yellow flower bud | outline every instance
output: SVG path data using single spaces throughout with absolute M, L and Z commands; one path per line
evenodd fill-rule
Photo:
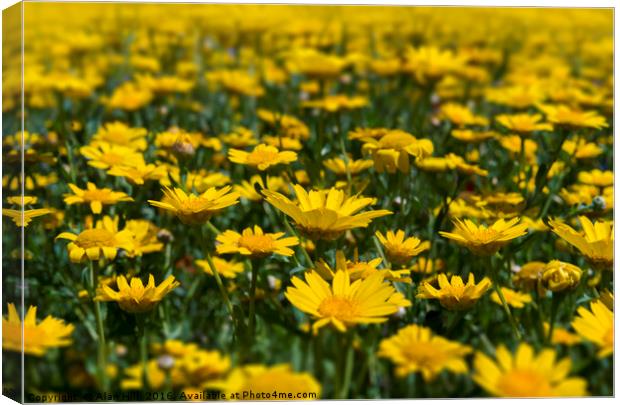
M 542 275 L 542 283 L 544 287 L 554 292 L 558 292 L 574 288 L 579 284 L 582 274 L 582 270 L 578 267 L 569 263 L 553 260 L 546 265 Z

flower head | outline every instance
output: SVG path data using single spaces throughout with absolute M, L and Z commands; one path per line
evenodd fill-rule
M 537 354 L 529 344 L 521 343 L 513 356 L 502 344 L 496 349 L 496 362 L 481 352 L 476 353 L 474 364 L 475 373 L 473 377 L 474 381 L 492 395 L 500 397 L 552 397 L 583 396 L 587 395 L 585 379 L 577 377 L 568 377 L 571 367 L 571 361 L 569 357 L 556 362 L 555 349 L 544 349 Z
M 205 388 L 218 390 L 224 392 L 227 398 L 232 398 L 235 393 L 243 392 L 258 393 L 270 393 L 274 392 L 289 393 L 295 398 L 306 398 L 306 396 L 300 394 L 306 394 L 308 399 L 320 399 L 321 391 L 321 386 L 313 376 L 308 373 L 300 373 L 294 372 L 289 364 L 281 364 L 272 366 L 268 366 L 257 364 L 249 364 L 233 369 L 225 379 L 207 382 Z
M 111 205 L 125 201 L 133 201 L 133 199 L 123 192 L 115 191 L 108 188 L 97 188 L 94 183 L 88 182 L 85 191 L 79 188 L 74 184 L 68 184 L 69 188 L 72 190 L 73 194 L 65 194 L 64 201 L 67 205 L 78 204 L 89 204 L 92 212 L 95 214 L 101 214 L 103 205 Z
M 402 301 L 402 295 L 395 290 L 390 284 L 383 281 L 383 275 L 378 273 L 351 283 L 349 274 L 344 271 L 338 271 L 335 275 L 330 286 L 317 272 L 305 272 L 305 281 L 297 277 L 292 278 L 293 287 L 288 287 L 285 296 L 295 307 L 317 319 L 311 327 L 315 333 L 322 327 L 331 324 L 339 331 L 344 332 L 355 324 L 378 323 L 386 322 L 388 316 L 398 311 L 399 307 L 394 301 Z
M 110 260 L 115 258 L 119 249 L 132 250 L 134 246 L 132 232 L 126 229 L 118 232 L 116 225 L 109 217 L 105 217 L 102 221 L 98 222 L 95 228 L 84 230 L 77 235 L 69 232 L 64 232 L 57 236 L 56 239 L 66 239 L 71 241 L 67 246 L 70 259 L 73 263 L 78 263 L 86 259 L 93 261 L 98 260 L 103 257 Z
M 238 262 L 234 260 L 226 260 L 222 258 L 218 257 L 212 257 L 212 261 L 218 273 L 224 277 L 229 278 L 235 278 L 239 274 L 244 271 L 244 265 L 242 262 Z M 206 273 L 210 275 L 214 275 L 213 274 L 212 270 L 207 260 L 196 260 L 196 264 Z
M 273 253 L 285 256 L 290 256 L 294 254 L 294 251 L 288 247 L 298 245 L 299 241 L 297 237 L 289 237 L 280 239 L 284 234 L 283 232 L 273 233 L 264 233 L 262 229 L 256 224 L 253 229 L 249 228 L 244 229 L 241 234 L 231 230 L 228 230 L 218 235 L 216 239 L 219 243 L 216 247 L 218 254 L 224 254 L 237 253 L 256 258 L 265 257 Z
M 109 144 L 121 146 L 140 151 L 145 150 L 147 147 L 146 137 L 147 133 L 146 129 L 142 128 L 132 128 L 121 122 L 116 121 L 114 122 L 107 123 L 98 129 L 92 140 L 93 145 L 104 144 Z
M 584 232 L 578 232 L 568 225 L 555 220 L 548 221 L 553 232 L 570 244 L 576 247 L 587 259 L 593 266 L 606 269 L 611 269 L 613 265 L 613 249 L 614 239 L 613 222 L 607 221 L 597 221 L 593 224 L 586 216 L 580 216 L 579 219 Z
M 439 274 L 437 278 L 438 288 L 435 287 L 428 282 L 423 282 L 416 297 L 423 299 L 438 299 L 441 305 L 445 308 L 451 310 L 467 310 L 473 306 L 491 286 L 491 281 L 485 277 L 476 285 L 473 273 L 470 273 L 466 285 L 460 276 L 452 276 L 449 282 L 446 274 Z
M 408 173 L 410 168 L 410 163 L 409 156 L 422 159 L 431 155 L 434 149 L 433 143 L 427 139 L 419 139 L 408 133 L 401 130 L 389 130 L 378 138 L 370 137 L 361 139 L 365 142 L 362 149 L 365 153 L 370 153 L 373 159 L 375 168 L 378 172 L 396 173 L 397 169 L 403 173 Z
M 347 230 L 362 227 L 367 227 L 372 219 L 391 214 L 388 210 L 380 210 L 358 213 L 363 208 L 375 202 L 373 198 L 355 196 L 346 197 L 344 191 L 333 188 L 326 190 L 313 190 L 308 192 L 298 185 L 293 185 L 298 201 L 294 202 L 282 194 L 268 190 L 263 191 L 267 201 L 293 219 L 302 233 L 312 239 L 323 239 L 334 240 Z
M 255 167 L 259 170 L 263 171 L 272 166 L 280 164 L 287 164 L 297 160 L 297 153 L 290 151 L 279 151 L 278 148 L 264 144 L 259 144 L 254 148 L 252 152 L 246 152 L 241 150 L 233 149 L 229 150 L 229 159 L 231 162 Z
M 599 129 L 608 127 L 605 117 L 601 116 L 595 111 L 584 111 L 565 105 L 540 105 L 539 107 L 545 114 L 550 123 L 576 128 L 590 128 Z
M 459 374 L 466 373 L 468 369 L 464 357 L 472 351 L 471 347 L 444 338 L 434 334 L 430 328 L 413 324 L 400 329 L 395 335 L 381 341 L 379 348 L 378 356 L 390 359 L 396 366 L 396 376 L 403 377 L 411 373 L 421 372 L 425 381 L 433 381 L 444 369 Z
M 48 315 L 43 321 L 37 323 L 36 316 L 37 306 L 30 306 L 25 316 L 23 324 L 14 304 L 8 302 L 8 317 L 2 317 L 2 348 L 8 350 L 38 356 L 43 356 L 49 349 L 72 345 L 71 335 L 74 329 L 73 324 L 66 324 L 64 320 L 58 319 Z
M 232 186 L 226 186 L 218 190 L 214 187 L 210 188 L 203 193 L 198 195 L 192 194 L 186 194 L 182 189 L 178 188 L 171 189 L 167 187 L 163 189 L 164 195 L 164 199 L 161 201 L 147 200 L 152 205 L 172 212 L 185 224 L 205 224 L 216 213 L 222 209 L 238 203 L 239 194 L 235 192 L 229 192 Z
M 140 278 L 136 277 L 130 277 L 129 283 L 125 276 L 121 275 L 116 278 L 118 292 L 104 284 L 98 290 L 98 294 L 94 299 L 100 301 L 116 301 L 122 309 L 131 313 L 140 313 L 149 311 L 167 295 L 172 290 L 181 284 L 171 275 L 156 287 L 153 275 L 149 273 L 149 279 L 146 287 Z
M 49 214 L 53 211 L 47 208 L 43 208 L 27 210 L 22 210 L 8 209 L 2 208 L 2 215 L 9 217 L 15 224 L 17 226 L 22 227 L 26 227 L 32 222 L 33 218 Z
M 543 116 L 539 114 L 516 114 L 510 115 L 506 114 L 502 114 L 495 117 L 496 121 L 504 127 L 521 135 L 526 135 L 536 131 L 551 131 L 553 128 L 551 124 L 541 122 Z
M 399 229 L 395 234 L 392 230 L 386 232 L 385 236 L 378 231 L 375 234 L 384 248 L 390 262 L 397 264 L 404 264 L 422 252 L 430 248 L 430 242 L 421 240 L 415 237 L 405 238 L 405 232 Z
M 541 278 L 542 285 L 547 289 L 556 292 L 573 289 L 577 287 L 581 279 L 582 271 L 580 268 L 574 265 L 557 260 L 551 260 L 545 267 L 542 273 Z
M 579 172 L 578 177 L 579 183 L 600 187 L 604 187 L 613 186 L 614 182 L 614 173 L 608 170 L 606 171 L 602 171 L 598 169 L 595 169 L 589 172 Z
M 142 153 L 136 151 L 128 147 L 101 142 L 94 146 L 84 146 L 80 148 L 80 152 L 88 161 L 88 165 L 96 168 L 105 170 L 115 166 L 123 165 L 136 166 L 144 165 L 144 159 Z
M 526 304 L 531 302 L 533 300 L 529 294 L 519 292 L 505 287 L 501 287 L 502 294 L 508 305 L 514 308 L 523 308 Z M 496 291 L 493 291 L 490 296 L 491 300 L 495 303 L 499 305 L 503 305 L 499 296 Z
M 514 218 L 508 221 L 500 219 L 489 227 L 482 225 L 477 225 L 467 219 L 463 221 L 458 219 L 454 220 L 455 229 L 453 233 L 445 232 L 439 232 L 443 237 L 454 240 L 458 243 L 466 247 L 475 254 L 481 256 L 487 256 L 495 254 L 499 249 L 510 242 L 510 241 L 527 233 L 527 224 L 517 224 L 520 218 Z
M 584 307 L 577 308 L 578 317 L 575 317 L 571 325 L 582 338 L 593 343 L 599 347 L 598 357 L 601 358 L 611 355 L 614 350 L 614 316 L 613 311 L 608 308 L 605 304 L 598 300 L 590 303 L 590 311 Z

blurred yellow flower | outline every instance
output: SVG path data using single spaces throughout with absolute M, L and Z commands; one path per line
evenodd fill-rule
M 241 262 L 237 262 L 234 260 L 226 260 L 222 258 L 214 256 L 216 257 L 212 257 L 213 264 L 220 275 L 227 278 L 235 278 L 239 274 L 244 271 L 244 264 Z M 210 275 L 214 275 L 207 260 L 196 260 L 196 264 L 206 273 Z
M 65 321 L 48 315 L 45 319 L 38 323 L 36 319 L 37 306 L 30 306 L 25 315 L 24 321 L 22 322 L 14 304 L 8 302 L 8 317 L 2 317 L 2 347 L 6 350 L 37 356 L 42 356 L 46 354 L 48 350 L 58 347 L 64 347 L 72 344 L 71 334 L 74 332 L 74 325 L 65 323 Z
M 409 156 L 422 159 L 431 155 L 434 149 L 432 142 L 427 139 L 418 139 L 409 133 L 399 130 L 390 130 L 378 139 L 374 138 L 363 138 L 364 144 L 362 150 L 366 153 L 370 153 L 374 161 L 375 169 L 380 173 L 386 171 L 389 173 L 395 173 L 397 169 L 404 173 L 408 173 L 410 166 Z
M 130 252 L 134 245 L 132 232 L 126 229 L 119 232 L 116 229 L 116 224 L 108 217 L 104 217 L 104 219 L 98 223 L 96 227 L 91 229 L 86 229 L 77 235 L 69 232 L 64 232 L 57 236 L 56 239 L 66 239 L 70 241 L 67 247 L 69 254 L 70 260 L 75 263 L 79 263 L 85 259 L 96 261 L 103 257 L 110 260 L 115 258 L 119 249 L 123 249 Z
M 614 230 L 613 221 L 597 221 L 593 224 L 586 216 L 579 216 L 579 220 L 584 232 L 578 232 L 568 225 L 556 220 L 550 220 L 549 225 L 554 233 L 564 240 L 578 249 L 592 265 L 599 268 L 611 270 L 613 265 L 613 256 Z
M 590 128 L 599 129 L 608 127 L 605 117 L 601 116 L 595 111 L 584 111 L 565 105 L 546 105 L 542 104 L 537 107 L 547 116 L 547 120 L 551 123 L 575 128 Z
M 611 355 L 614 351 L 614 313 L 606 305 L 599 301 L 594 301 L 590 303 L 590 311 L 584 307 L 577 308 L 578 316 L 575 317 L 571 325 L 579 335 L 583 339 L 593 343 L 599 348 L 598 357 L 601 358 Z
M 224 393 L 227 399 L 235 398 L 235 394 L 244 394 L 238 399 L 251 400 L 266 399 L 264 395 L 276 392 L 283 396 L 272 397 L 269 399 L 296 399 L 317 400 L 321 398 L 321 385 L 311 374 L 294 372 L 289 364 L 282 364 L 270 366 L 255 364 L 249 364 L 233 369 L 226 378 L 221 380 L 208 381 L 203 388 L 219 390 Z
M 108 188 L 97 188 L 94 183 L 88 182 L 85 190 L 81 189 L 74 184 L 69 183 L 68 186 L 74 194 L 64 194 L 64 202 L 69 205 L 78 204 L 89 204 L 93 214 L 100 214 L 102 211 L 103 205 L 112 205 L 119 202 L 134 201 L 133 199 L 123 192 L 118 191 L 114 191 Z
M 8 209 L 2 208 L 2 215 L 9 217 L 15 224 L 17 226 L 22 227 L 26 227 L 32 222 L 33 218 L 41 216 L 46 215 L 52 212 L 49 208 L 43 208 L 28 210 L 20 210 Z
M 420 372 L 426 382 L 433 381 L 442 371 L 447 370 L 453 373 L 462 374 L 467 373 L 468 367 L 464 357 L 472 351 L 470 347 L 434 334 L 430 328 L 413 324 L 398 330 L 396 334 L 388 338 L 384 338 L 380 343 L 377 355 L 391 360 L 396 366 L 396 375 L 402 378 L 412 373 Z
M 473 380 L 491 395 L 499 397 L 554 397 L 587 396 L 586 381 L 579 377 L 568 377 L 571 370 L 571 361 L 569 357 L 556 362 L 556 354 L 554 349 L 544 349 L 537 354 L 528 343 L 520 343 L 514 355 L 509 352 L 503 344 L 496 349 L 496 362 L 481 352 L 477 352 L 474 361 L 474 373 Z
M 552 131 L 553 129 L 552 124 L 541 122 L 543 118 L 541 114 L 502 114 L 495 117 L 495 120 L 504 127 L 522 136 L 524 136 L 536 131 Z
M 143 128 L 133 128 L 124 123 L 117 121 L 107 123 L 100 127 L 93 137 L 91 142 L 93 146 L 97 146 L 100 144 L 108 144 L 121 146 L 136 150 L 144 151 L 147 147 L 147 139 L 146 141 L 147 130 Z
M 502 294 L 508 305 L 514 308 L 522 308 L 528 303 L 532 302 L 532 297 L 528 294 L 520 293 L 511 289 L 505 287 L 501 287 Z M 496 291 L 493 291 L 490 296 L 491 300 L 495 303 L 499 305 L 503 305 L 499 296 Z

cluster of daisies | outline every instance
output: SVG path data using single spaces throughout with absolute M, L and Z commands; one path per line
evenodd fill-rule
M 26 353 L 25 390 L 31 394 L 108 391 L 184 393 L 174 399 L 201 398 L 203 392 L 216 392 L 231 400 L 244 391 L 279 399 L 505 396 L 524 397 L 611 395 L 613 368 L 613 29 L 610 10 L 510 9 L 450 9 L 201 5 L 26 4 L 24 94 L 20 64 L 7 62 L 3 84 L 3 263 L 11 268 L 4 272 L 3 350 Z M 5 388 L 17 388 L 18 357 L 7 359 Z

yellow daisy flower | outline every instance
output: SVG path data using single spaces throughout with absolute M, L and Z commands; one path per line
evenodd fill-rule
M 397 169 L 403 173 L 408 173 L 410 168 L 410 163 L 409 156 L 421 159 L 432 155 L 434 148 L 433 143 L 427 139 L 419 139 L 408 133 L 401 130 L 390 130 L 378 139 L 370 137 L 361 139 L 365 142 L 362 148 L 363 152 L 371 154 L 375 168 L 379 173 L 386 171 L 391 174 L 396 173 Z
M 421 240 L 415 237 L 405 238 L 405 233 L 403 230 L 399 230 L 395 233 L 391 230 L 386 233 L 385 237 L 381 232 L 376 231 L 375 235 L 383 246 L 390 262 L 397 264 L 403 264 L 409 261 L 414 257 L 427 250 L 430 248 L 430 242 Z
M 130 277 L 129 283 L 125 276 L 121 275 L 117 277 L 116 282 L 118 291 L 114 291 L 107 285 L 101 285 L 95 298 L 98 301 L 114 301 L 118 303 L 121 309 L 131 313 L 140 313 L 149 311 L 167 295 L 172 290 L 180 285 L 179 281 L 175 281 L 175 277 L 171 275 L 166 278 L 162 283 L 156 286 L 153 275 L 149 273 L 149 279 L 146 287 L 140 278 L 136 277 Z
M 581 337 L 570 332 L 563 328 L 559 327 L 556 325 L 553 331 L 551 341 L 553 344 L 557 344 L 571 346 L 581 343 L 582 341 Z M 543 323 L 544 336 L 547 336 L 549 332 L 549 325 L 548 321 Z
M 93 137 L 91 145 L 96 146 L 100 144 L 108 144 L 121 146 L 136 150 L 144 151 L 147 147 L 147 139 L 146 141 L 147 130 L 143 128 L 133 128 L 121 122 L 116 121 L 114 122 L 107 123 L 100 127 Z
M 550 220 L 549 224 L 553 232 L 561 238 L 578 249 L 587 259 L 592 265 L 599 268 L 612 270 L 613 262 L 614 227 L 612 221 L 597 221 L 593 224 L 586 216 L 580 216 L 579 219 L 584 232 L 578 232 L 568 225 L 556 220 Z
M 521 293 L 506 287 L 501 287 L 502 293 L 508 305 L 514 308 L 522 308 L 528 303 L 532 302 L 532 297 L 528 294 Z M 496 291 L 493 291 L 490 296 L 491 300 L 495 303 L 499 305 L 503 305 L 499 296 Z
M 98 222 L 95 228 L 87 229 L 76 235 L 69 232 L 64 232 L 57 236 L 56 239 L 66 239 L 72 241 L 66 246 L 69 253 L 70 260 L 75 263 L 79 263 L 85 259 L 96 261 L 103 257 L 110 260 L 115 258 L 119 249 L 124 249 L 130 252 L 134 245 L 132 232 L 126 229 L 119 232 L 116 229 L 116 225 L 111 218 L 105 217 L 103 220 Z
M 280 164 L 288 164 L 297 160 L 297 153 L 290 151 L 284 151 L 280 152 L 276 147 L 263 144 L 259 144 L 254 148 L 252 152 L 246 152 L 241 150 L 233 149 L 229 150 L 228 155 L 230 162 L 256 167 L 258 170 L 263 171 L 272 166 Z
M 214 389 L 223 392 L 228 400 L 241 392 L 240 400 L 252 400 L 267 399 L 264 395 L 276 392 L 285 397 L 272 397 L 268 399 L 297 399 L 318 400 L 321 396 L 321 384 L 309 373 L 298 373 L 293 371 L 289 364 L 281 364 L 270 366 L 255 364 L 248 364 L 233 369 L 225 379 L 206 382 L 203 388 Z
M 426 274 L 430 274 L 430 273 L 443 270 L 445 267 L 445 262 L 441 259 L 428 259 L 422 256 L 417 258 L 413 266 L 411 266 L 410 270 L 415 273 Z
M 107 172 L 110 176 L 123 177 L 131 183 L 138 185 L 143 185 L 148 180 L 153 180 L 157 181 L 161 180 L 167 176 L 167 171 L 165 166 L 153 164 L 146 164 L 143 162 L 134 162 L 134 165 L 126 165 L 124 164 L 112 166 Z
M 446 274 L 439 274 L 437 278 L 438 288 L 434 287 L 431 283 L 425 281 L 419 288 L 416 298 L 427 299 L 438 299 L 441 305 L 445 308 L 451 310 L 467 310 L 473 306 L 491 286 L 491 282 L 486 276 L 476 285 L 473 273 L 470 273 L 466 285 L 460 276 L 452 276 L 449 282 Z
M 251 130 L 242 126 L 240 126 L 233 129 L 233 131 L 227 134 L 223 134 L 219 135 L 219 139 L 226 144 L 235 148 L 239 148 L 251 146 L 258 144 L 258 139 L 256 138 Z
M 595 111 L 584 111 L 565 105 L 539 105 L 539 109 L 544 112 L 549 122 L 554 124 L 580 128 L 590 128 L 599 129 L 608 127 L 605 117 L 601 116 Z
M 420 372 L 425 381 L 429 382 L 433 380 L 444 370 L 460 374 L 467 373 L 468 367 L 464 357 L 472 351 L 471 347 L 444 338 L 434 334 L 430 328 L 413 324 L 400 329 L 395 335 L 380 341 L 378 356 L 390 359 L 396 366 L 396 375 L 402 378 L 409 374 Z
M 490 394 L 499 397 L 559 397 L 582 396 L 588 395 L 586 388 L 587 384 L 585 380 L 579 377 L 569 377 L 571 366 L 571 360 L 567 357 L 557 362 L 554 349 L 544 349 L 536 355 L 530 344 L 521 343 L 513 356 L 502 344 L 497 348 L 495 356 L 497 360 L 493 360 L 481 352 L 476 353 L 474 361 L 475 374 L 472 379 Z
M 144 165 L 144 159 L 142 154 L 130 148 L 106 143 L 99 143 L 95 146 L 85 146 L 80 148 L 80 152 L 88 161 L 88 165 L 100 169 L 105 170 L 117 165 L 136 166 Z
M 473 253 L 480 256 L 489 256 L 495 254 L 499 249 L 507 244 L 512 240 L 526 234 L 527 232 L 527 224 L 518 224 L 519 217 L 506 221 L 500 219 L 489 227 L 482 225 L 477 225 L 467 219 L 463 221 L 459 219 L 454 220 L 455 229 L 453 233 L 440 231 L 440 235 L 468 248 Z
M 484 126 L 488 125 L 488 119 L 484 117 L 476 115 L 469 110 L 466 106 L 454 103 L 448 103 L 441 106 L 439 116 L 439 118 L 447 120 L 460 127 L 468 126 L 469 125 Z
M 352 282 L 358 279 L 364 279 L 376 273 L 381 273 L 386 280 L 409 283 L 412 281 L 409 275 L 410 269 L 404 269 L 400 270 L 380 269 L 377 267 L 382 263 L 382 258 L 376 258 L 369 261 L 359 261 L 356 254 L 353 261 L 346 259 L 342 250 L 336 250 L 336 265 L 333 269 L 324 259 L 319 259 L 314 270 L 322 276 L 326 280 L 332 280 L 338 271 L 346 271 L 349 275 Z
M 611 355 L 614 350 L 614 314 L 605 304 L 598 300 L 590 303 L 590 311 L 584 307 L 577 308 L 578 317 L 575 317 L 571 325 L 580 337 L 585 340 L 593 343 L 599 347 L 598 357 L 601 358 Z
M 25 315 L 23 324 L 14 304 L 8 302 L 8 317 L 2 317 L 2 347 L 6 350 L 23 353 L 36 356 L 44 356 L 49 349 L 68 346 L 72 344 L 71 335 L 75 327 L 71 324 L 66 324 L 64 320 L 58 319 L 49 315 L 38 324 L 36 318 L 37 306 L 30 306 Z
M 502 114 L 495 117 L 496 121 L 501 125 L 506 128 L 523 136 L 536 131 L 552 131 L 553 127 L 551 124 L 542 122 L 543 117 L 539 114 Z
M 591 185 L 599 187 L 604 187 L 613 186 L 614 182 L 614 175 L 612 171 L 602 171 L 598 169 L 595 169 L 589 172 L 578 172 L 578 181 L 579 183 Z
M 7 197 L 6 200 L 9 204 L 23 206 L 36 204 L 38 202 L 38 198 L 35 196 L 27 196 L 23 195 L 25 196 L 15 196 Z
M 290 256 L 294 254 L 293 250 L 288 247 L 299 245 L 299 239 L 295 236 L 280 239 L 284 234 L 283 232 L 273 233 L 264 233 L 262 229 L 256 224 L 253 229 L 249 228 L 244 229 L 241 234 L 231 230 L 227 230 L 217 236 L 216 241 L 220 243 L 216 246 L 217 254 L 224 254 L 237 253 L 255 258 L 259 258 L 268 256 L 273 253 L 285 256 Z
M 164 246 L 157 238 L 157 234 L 160 229 L 148 220 L 127 220 L 124 230 L 129 230 L 133 236 L 132 240 L 133 244 L 132 248 L 127 252 L 130 257 L 141 256 L 144 254 L 162 251 Z
M 256 189 L 257 185 L 260 190 L 265 188 L 264 182 L 260 175 L 255 175 L 250 178 L 250 181 L 244 180 L 238 185 L 233 186 L 235 190 L 239 193 L 241 197 L 253 201 L 262 201 L 263 197 Z M 282 177 L 276 176 L 267 176 L 267 189 L 276 192 L 289 193 L 288 183 Z
M 263 191 L 267 201 L 293 219 L 302 233 L 313 240 L 320 239 L 334 240 L 347 230 L 362 227 L 367 227 L 372 219 L 391 214 L 388 210 L 379 210 L 355 214 L 365 207 L 375 202 L 374 198 L 361 197 L 357 196 L 345 197 L 344 191 L 333 188 L 326 190 L 313 190 L 308 192 L 299 185 L 293 185 L 298 201 L 294 202 L 279 193 L 268 190 Z
M 171 189 L 167 187 L 163 188 L 164 199 L 161 201 L 148 200 L 149 204 L 162 209 L 173 212 L 184 224 L 205 224 L 215 214 L 224 208 L 234 205 L 238 203 L 239 194 L 235 192 L 229 192 L 232 186 L 227 186 L 218 190 L 214 187 L 210 188 L 203 193 L 198 195 L 193 194 L 186 194 L 182 189 L 178 188 Z
M 43 208 L 28 210 L 20 210 L 8 209 L 2 208 L 2 215 L 9 217 L 15 224 L 17 226 L 22 227 L 26 227 L 32 222 L 33 218 L 41 216 L 46 215 L 52 212 L 49 208 Z
M 323 161 L 323 165 L 329 170 L 339 176 L 345 176 L 349 173 L 354 176 L 369 168 L 373 166 L 373 162 L 367 159 L 353 160 L 349 158 L 346 162 L 343 158 L 334 158 Z
M 546 263 L 538 261 L 533 261 L 525 264 L 519 268 L 512 277 L 513 283 L 519 288 L 527 290 L 532 290 L 537 288 L 538 284 L 542 277 L 542 274 L 546 266 Z
M 495 138 L 498 134 L 492 131 L 476 131 L 469 129 L 453 129 L 451 132 L 451 136 L 456 139 L 463 142 L 472 143 L 478 143 L 490 139 Z
M 297 151 L 302 150 L 303 146 L 300 140 L 296 138 L 287 137 L 283 136 L 272 136 L 266 135 L 262 137 L 262 141 L 266 144 L 273 147 L 287 151 Z
M 64 194 L 64 202 L 69 205 L 78 204 L 89 204 L 92 212 L 99 215 L 102 211 L 103 205 L 112 205 L 119 202 L 134 201 L 132 198 L 123 192 L 118 191 L 114 191 L 108 188 L 97 188 L 94 183 L 88 182 L 85 190 L 81 189 L 74 184 L 70 183 L 68 185 L 74 194 Z
M 378 273 L 351 283 L 348 272 L 342 271 L 337 271 L 330 285 L 317 273 L 313 271 L 305 273 L 305 282 L 296 276 L 292 278 L 293 287 L 288 287 L 285 296 L 296 308 L 317 318 L 312 327 L 313 332 L 317 333 L 318 329 L 329 324 L 333 325 L 338 331 L 343 332 L 356 324 L 379 323 L 387 321 L 387 316 L 396 313 L 400 308 L 394 301 L 400 302 L 404 298 L 388 283 L 383 282 L 384 278 L 382 274 Z
M 226 260 L 222 258 L 218 257 L 212 257 L 213 264 L 220 275 L 227 278 L 235 278 L 240 273 L 244 272 L 244 264 L 241 262 L 237 262 L 233 260 Z M 195 263 L 206 273 L 210 275 L 214 275 L 207 260 L 196 260 Z
M 580 137 L 574 140 L 566 140 L 562 146 L 562 150 L 570 156 L 574 156 L 575 159 L 590 159 L 598 156 L 602 154 L 603 150 L 598 144 L 589 142 L 585 139 Z
M 551 260 L 545 267 L 541 275 L 541 284 L 547 289 L 554 292 L 558 292 L 573 289 L 577 287 L 581 279 L 582 271 L 580 268 L 574 265 L 557 260 Z

